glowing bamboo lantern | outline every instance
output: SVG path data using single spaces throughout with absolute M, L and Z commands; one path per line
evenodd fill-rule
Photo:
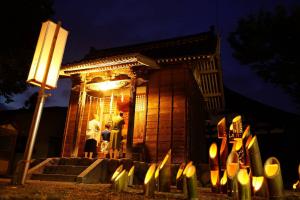
M 249 136 L 246 141 L 245 145 L 244 149 L 245 147 L 245 166 L 247 167 L 251 167 L 251 162 L 249 152 L 248 147 L 252 139 L 252 135 L 249 135 Z
M 236 151 L 239 157 L 240 165 L 242 166 L 244 162 L 244 152 L 242 139 L 238 138 L 240 139 L 236 139 L 234 144 L 233 147 L 233 151 Z
M 274 157 L 271 157 L 267 159 L 264 165 L 264 171 L 265 177 L 267 180 L 269 190 L 269 194 L 270 198 L 279 198 L 283 197 L 284 193 L 283 182 L 281 174 L 280 164 L 278 160 Z
M 188 195 L 188 199 L 198 199 L 197 188 L 197 184 L 196 167 L 194 165 L 190 165 L 187 170 L 186 174 L 187 186 Z
M 223 175 L 220 181 L 220 189 L 221 193 L 227 194 L 227 174 L 226 169 L 224 172 L 223 170 Z
M 220 150 L 220 166 L 221 170 L 226 170 L 226 162 L 228 155 L 228 147 L 227 138 L 222 138 L 222 140 Z
M 260 151 L 258 143 L 257 138 L 255 135 L 251 140 L 249 144 L 247 149 L 248 149 L 250 160 L 250 165 L 251 171 L 253 176 L 262 176 L 264 175 L 262 163 Z
M 186 197 L 187 199 L 188 195 L 187 183 L 186 174 L 187 172 L 189 167 L 193 165 L 193 162 L 191 161 L 187 163 L 183 171 L 183 191 L 184 197 Z
M 266 187 L 267 189 L 266 181 L 264 177 L 265 176 L 252 176 L 252 186 L 254 194 L 255 195 L 263 197 L 268 197 L 267 191 Z
M 133 185 L 134 173 L 135 169 L 134 164 L 130 169 L 128 173 L 128 185 L 131 186 Z
M 116 192 L 125 191 L 127 190 L 128 181 L 127 177 L 128 179 L 128 173 L 125 169 L 123 170 L 122 171 L 122 172 L 118 174 L 118 175 L 114 180 L 113 184 L 113 188 L 114 188 Z
M 217 145 L 216 143 L 212 143 L 209 149 L 209 158 L 210 172 L 210 176 L 211 188 L 212 192 L 218 192 L 219 190 L 219 170 L 218 155 L 218 150 Z
M 231 152 L 228 157 L 226 166 L 226 170 L 228 179 L 228 195 L 230 196 L 237 197 L 238 188 L 237 185 L 237 174 L 239 170 L 239 159 L 238 155 L 235 151 L 231 151 Z
M 244 155 L 244 163 L 243 161 L 244 166 L 249 167 L 250 167 L 250 160 L 247 149 L 246 150 L 246 145 L 248 138 L 252 137 L 250 131 L 250 126 L 248 125 L 245 130 L 242 136 L 243 147 Z
M 160 162 L 159 169 L 159 191 L 164 192 L 168 192 L 170 191 L 171 181 L 171 150 L 168 151 L 168 152 L 161 163 Z
M 155 180 L 155 188 L 158 192 L 159 188 L 159 175 L 160 167 L 159 169 L 160 163 L 160 161 L 157 165 L 155 172 L 154 178 Z
M 234 143 L 235 141 L 234 140 L 234 136 L 233 125 L 232 123 L 229 127 L 229 132 L 228 136 L 229 140 L 230 143 Z
M 250 178 L 246 169 L 240 169 L 237 176 L 238 182 L 238 196 L 240 200 L 251 200 L 251 193 Z
M 154 196 L 155 186 L 154 173 L 155 175 L 156 164 L 154 163 L 152 164 L 151 164 L 146 174 L 144 181 L 144 192 L 145 196 L 149 196 L 150 197 Z
M 113 183 L 117 177 L 122 171 L 123 169 L 123 165 L 120 165 L 115 171 L 112 176 L 111 181 Z
M 224 116 L 218 123 L 217 125 L 218 137 L 219 138 L 227 138 L 226 129 L 226 121 Z
M 176 187 L 178 190 L 182 190 L 183 188 L 183 178 L 184 180 L 183 176 L 184 178 L 183 172 L 185 168 L 185 163 L 182 163 L 179 167 L 179 168 L 176 175 Z
M 242 126 L 242 117 L 239 115 L 235 117 L 232 121 L 233 130 L 234 136 L 235 139 L 240 138 L 242 138 L 243 129 Z

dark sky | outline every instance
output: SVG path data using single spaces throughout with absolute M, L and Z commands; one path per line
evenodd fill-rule
M 222 63 L 224 84 L 231 89 L 256 100 L 281 109 L 292 112 L 296 112 L 295 107 L 291 100 L 282 90 L 264 82 L 260 79 L 246 66 L 240 66 L 238 62 L 231 56 L 232 52 L 226 40 L 229 32 L 234 30 L 237 25 L 238 20 L 242 17 L 256 12 L 261 8 L 271 10 L 276 4 L 283 3 L 289 6 L 300 1 L 296 0 L 216 0 L 191 0 L 187 1 L 181 0 L 110 0 L 104 1 L 96 0 L 92 1 L 72 0 L 56 0 L 54 5 L 55 15 L 53 19 L 55 22 L 61 19 L 63 27 L 70 32 L 64 56 L 64 63 L 79 60 L 86 54 L 91 46 L 100 49 L 158 40 L 187 35 L 208 31 L 211 25 L 215 25 L 217 31 L 221 37 L 221 57 Z M 67 106 L 69 97 L 70 87 L 70 81 L 66 80 L 60 80 L 58 87 L 45 105 L 50 106 Z M 32 88 L 21 95 L 17 95 L 14 102 L 8 106 L 15 108 L 22 106 L 24 101 L 33 92 Z

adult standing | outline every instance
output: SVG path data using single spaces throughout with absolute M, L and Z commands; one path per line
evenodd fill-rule
M 112 158 L 112 157 L 116 159 L 119 157 L 119 152 L 121 145 L 122 133 L 122 129 L 125 123 L 125 121 L 123 117 L 123 112 L 120 112 L 120 114 L 114 117 L 113 116 L 112 122 L 113 120 L 112 127 L 110 138 L 110 158 Z M 113 156 L 111 155 L 114 154 Z
M 94 114 L 94 119 L 90 120 L 88 123 L 86 134 L 86 141 L 84 149 L 86 159 L 89 156 L 90 159 L 96 156 L 97 154 L 97 140 L 100 136 L 100 127 L 99 116 L 96 114 Z

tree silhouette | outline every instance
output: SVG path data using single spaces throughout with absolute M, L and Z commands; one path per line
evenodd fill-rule
M 299 51 L 300 43 L 300 6 L 298 5 L 289 10 L 282 6 L 277 6 L 273 12 L 265 11 L 261 11 L 255 15 L 251 15 L 240 20 L 235 31 L 230 33 L 228 40 L 231 46 L 234 50 L 233 56 L 243 65 L 249 66 L 264 80 L 275 84 L 283 88 L 286 92 L 292 96 L 297 104 L 300 105 L 300 55 Z
M 15 1 L 11 0 L 1 4 L 0 10 L 2 22 L 1 25 L 1 33 L 0 58 L 0 96 L 3 96 L 6 102 L 7 103 L 11 102 L 13 95 L 24 91 L 28 86 L 26 80 L 33 56 L 35 47 L 41 26 L 42 22 L 47 20 L 53 13 L 52 6 L 52 0 L 21 0 Z

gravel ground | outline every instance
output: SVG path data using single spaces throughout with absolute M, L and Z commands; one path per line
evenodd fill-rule
M 142 192 L 142 187 L 129 188 L 127 192 L 117 193 L 112 190 L 109 184 L 83 184 L 47 181 L 42 181 L 30 180 L 23 186 L 12 186 L 9 179 L 0 179 L 0 200 L 5 199 L 15 199 L 19 200 L 28 199 L 45 199 L 49 200 L 68 199 L 82 199 L 86 200 L 90 199 L 119 200 L 130 200 L 151 199 L 145 197 Z M 212 194 L 209 188 L 199 188 L 198 195 L 199 193 L 199 199 L 211 200 L 216 199 L 228 199 L 227 195 L 217 194 Z M 153 199 L 184 199 L 182 194 L 174 189 L 172 189 L 174 193 L 156 193 Z M 300 199 L 300 192 L 293 192 L 289 191 L 286 199 Z

